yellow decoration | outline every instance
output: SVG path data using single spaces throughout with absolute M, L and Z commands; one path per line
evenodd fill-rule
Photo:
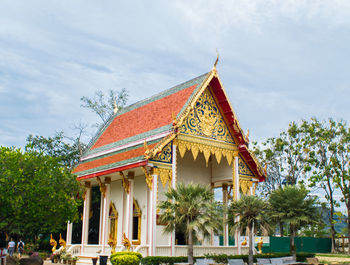
M 240 156 L 239 158 L 239 163 L 238 161 L 239 167 L 239 174 L 240 176 L 244 176 L 255 177 L 251 170 L 250 170 L 248 166 Z
M 129 182 L 122 171 L 119 172 L 119 173 L 122 178 L 122 185 L 124 189 L 124 190 L 128 195 L 130 190 Z
M 99 176 L 97 176 L 96 179 L 99 184 L 100 188 L 100 191 L 104 198 L 106 195 L 106 188 L 107 188 L 104 182 L 103 184 Z
M 169 142 L 168 144 L 164 146 L 162 150 L 159 153 L 152 157 L 151 161 L 155 161 L 165 163 L 172 163 L 172 142 Z
M 171 181 L 172 177 L 172 170 L 168 168 L 154 168 L 154 174 L 158 174 L 161 181 L 164 189 L 168 181 Z
M 53 239 L 52 234 L 50 236 L 50 245 L 53 246 L 52 251 L 54 253 L 56 251 L 57 241 Z
M 144 167 L 141 167 L 145 175 L 145 180 L 147 185 L 150 190 L 152 190 L 152 177 L 151 173 L 148 172 L 147 168 L 143 166 Z
M 59 242 L 60 246 L 63 247 L 64 250 L 66 247 L 66 242 L 62 237 L 60 232 L 60 237 Z
M 117 237 L 118 219 L 118 213 L 115 206 L 113 202 L 111 202 L 110 205 L 109 215 L 110 223 L 109 237 L 108 241 L 108 245 L 112 248 L 111 252 L 112 254 L 115 253 L 115 249 L 117 244 Z
M 250 188 L 252 187 L 252 183 L 254 183 L 250 180 L 244 179 L 240 179 L 240 187 L 242 191 L 243 194 L 246 195 L 250 195 Z
M 258 253 L 261 254 L 262 253 L 263 239 L 262 237 L 261 237 L 257 245 L 258 249 Z
M 202 152 L 204 156 L 206 163 L 207 166 L 208 162 L 211 155 L 215 155 L 216 159 L 219 164 L 223 156 L 226 157 L 228 164 L 231 165 L 233 158 L 235 147 L 234 145 L 218 145 L 220 144 L 215 145 L 215 143 L 210 144 L 197 142 L 195 137 L 192 137 L 192 139 L 187 139 L 190 137 L 186 137 L 186 141 L 182 140 L 180 140 L 182 135 L 179 135 L 179 141 L 178 139 L 177 144 L 179 151 L 180 155 L 183 159 L 186 150 L 191 150 L 192 154 L 195 161 L 197 157 L 199 152 Z M 188 141 L 190 140 L 191 142 Z
M 126 251 L 130 251 L 132 247 L 131 244 L 130 240 L 126 237 L 125 233 L 124 231 L 123 236 L 122 242 L 123 246 L 128 250 Z
M 198 136 L 231 143 L 235 143 L 234 142 L 227 127 L 218 107 L 217 106 L 213 97 L 207 88 L 200 96 L 196 102 L 193 108 L 181 124 L 180 129 L 180 133 L 185 134 Z

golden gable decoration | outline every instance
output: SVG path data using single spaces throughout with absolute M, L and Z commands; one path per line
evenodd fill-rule
M 186 134 L 209 138 L 234 144 L 233 140 L 222 116 L 217 106 L 213 97 L 208 89 L 206 89 L 199 98 L 195 104 L 193 110 L 190 111 L 188 116 L 184 120 L 180 127 L 179 133 Z
M 239 169 L 239 175 L 242 176 L 255 177 L 254 175 L 247 165 L 241 157 L 239 157 L 239 163 L 238 161 Z

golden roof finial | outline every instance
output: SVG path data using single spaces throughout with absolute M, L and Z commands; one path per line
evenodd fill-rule
M 216 70 L 216 67 L 219 60 L 219 56 L 218 49 L 216 49 L 217 57 L 213 67 L 213 70 Z

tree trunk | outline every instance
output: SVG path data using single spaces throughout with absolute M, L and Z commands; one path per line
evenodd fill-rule
M 252 224 L 249 224 L 249 228 L 248 226 L 249 232 L 248 230 L 249 236 L 249 252 L 248 263 L 249 265 L 253 265 L 254 260 L 253 259 L 253 245 L 254 247 L 253 240 L 253 228 Z
M 283 222 L 280 221 L 279 224 L 280 232 L 280 236 L 283 237 L 284 235 L 284 229 Z
M 188 234 L 188 263 L 191 265 L 195 264 L 194 263 L 193 254 L 193 236 L 192 229 L 189 229 Z
M 347 216 L 348 214 L 347 218 L 348 232 L 348 254 L 350 254 L 350 198 L 348 198 L 347 209 Z
M 330 182 L 329 178 L 327 178 L 327 185 L 329 192 L 330 211 L 329 222 L 330 220 L 331 235 L 331 239 L 332 247 L 331 252 L 334 253 L 335 251 L 335 239 L 336 233 L 334 223 L 334 206 L 333 191 Z
M 295 234 L 296 234 L 294 226 L 291 225 L 290 228 L 291 232 L 290 239 L 290 251 L 294 259 L 296 260 L 296 253 L 295 238 Z

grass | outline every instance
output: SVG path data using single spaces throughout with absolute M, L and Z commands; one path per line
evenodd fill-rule
M 346 258 L 350 258 L 350 255 L 349 254 L 333 253 L 319 253 L 315 254 L 315 256 L 324 257 L 339 257 Z

